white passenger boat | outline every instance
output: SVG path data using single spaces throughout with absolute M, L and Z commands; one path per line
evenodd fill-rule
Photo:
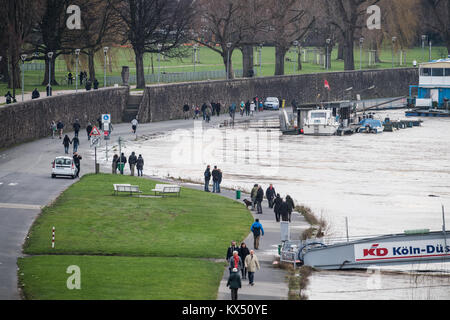
M 304 124 L 304 135 L 321 136 L 330 136 L 335 135 L 340 125 L 335 116 L 333 116 L 332 110 L 320 109 L 309 111 Z

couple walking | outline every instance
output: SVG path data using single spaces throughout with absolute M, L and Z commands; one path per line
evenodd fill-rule
M 211 169 L 209 164 L 207 168 L 204 173 L 205 183 L 204 191 L 206 192 L 210 192 L 209 187 L 210 181 L 212 176 L 213 182 L 213 193 L 221 193 L 220 184 L 221 186 L 222 178 L 222 171 L 215 166 L 213 171 L 211 173 Z

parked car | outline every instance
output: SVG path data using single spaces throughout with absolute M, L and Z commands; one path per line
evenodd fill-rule
M 271 110 L 279 110 L 280 106 L 280 103 L 278 98 L 274 97 L 269 97 L 267 98 L 266 98 L 263 105 L 264 107 L 264 109 Z
M 52 175 L 51 173 L 52 178 L 57 178 L 55 177 L 60 176 L 71 177 L 73 180 L 76 176 L 76 168 L 73 159 L 69 157 L 57 157 L 52 163 Z

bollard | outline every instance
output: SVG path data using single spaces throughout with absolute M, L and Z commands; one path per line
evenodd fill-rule
M 241 198 L 241 192 L 242 191 L 238 190 L 236 192 L 236 200 L 240 200 Z
M 56 247 L 55 246 L 55 227 L 53 227 L 52 230 L 52 248 Z

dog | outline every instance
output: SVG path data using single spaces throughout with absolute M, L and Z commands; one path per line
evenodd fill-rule
M 245 204 L 247 208 L 247 209 L 253 205 L 252 202 L 246 199 L 243 200 L 243 201 Z

